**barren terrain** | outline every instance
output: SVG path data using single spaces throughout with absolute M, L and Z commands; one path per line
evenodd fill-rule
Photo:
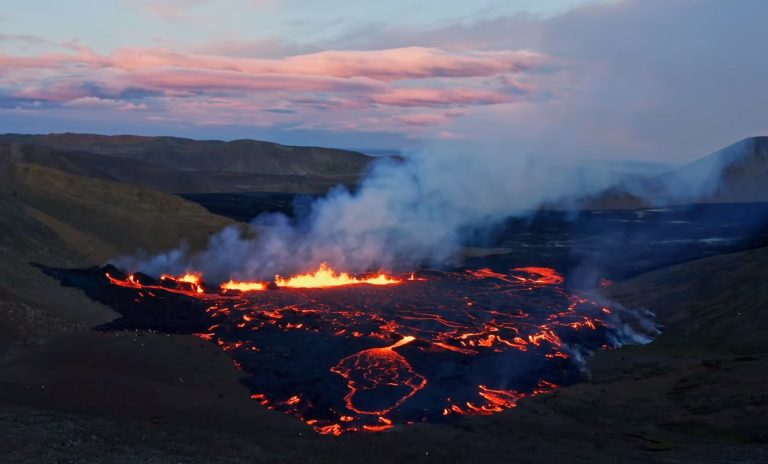
M 63 287 L 30 264 L 34 262 L 59 267 L 88 267 L 140 248 L 153 252 L 175 246 L 181 236 L 199 248 L 213 232 L 232 222 L 179 197 L 121 183 L 67 173 L 48 167 L 0 158 L 0 451 L 0 461 L 16 463 L 116 462 L 181 463 L 324 462 L 663 462 L 748 463 L 768 461 L 768 348 L 767 287 L 768 247 L 686 262 L 640 275 L 600 291 L 605 297 L 629 307 L 653 310 L 663 333 L 651 344 L 601 352 L 589 360 L 589 381 L 524 401 L 516 408 L 491 417 L 469 418 L 450 424 L 417 424 L 378 434 L 352 434 L 339 437 L 321 436 L 286 415 L 261 408 L 238 381 L 243 376 L 219 349 L 192 336 L 137 332 L 95 332 L 91 328 L 116 317 L 111 310 L 88 299 L 81 291 Z

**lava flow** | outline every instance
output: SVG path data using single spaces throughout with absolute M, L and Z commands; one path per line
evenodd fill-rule
M 390 346 L 364 350 L 341 360 L 331 371 L 345 378 L 350 392 L 344 398 L 348 410 L 359 414 L 376 415 L 381 419 L 393 409 L 398 407 L 426 385 L 428 380 L 415 372 L 405 358 L 393 350 L 414 340 L 413 336 L 407 336 Z M 379 409 L 368 408 L 362 409 L 355 405 L 355 397 L 364 393 L 376 397 L 383 406 Z M 385 420 L 383 426 L 374 426 L 379 429 L 391 427 L 391 421 Z
M 354 431 L 380 431 L 418 421 L 446 421 L 453 416 L 493 414 L 516 406 L 521 398 L 548 392 L 560 385 L 578 382 L 581 377 L 579 361 L 585 353 L 616 344 L 616 327 L 623 326 L 614 310 L 564 290 L 564 278 L 552 268 L 522 267 L 503 272 L 479 269 L 458 272 L 424 271 L 402 276 L 383 274 L 360 276 L 338 273 L 323 264 L 316 272 L 265 282 L 229 281 L 217 287 L 207 287 L 202 276 L 193 272 L 180 277 L 166 276 L 157 279 L 141 274 L 126 275 L 114 268 L 86 271 L 56 271 L 63 283 L 82 287 L 91 297 L 114 307 L 123 316 L 103 329 L 152 329 L 177 333 L 193 333 L 222 347 L 247 376 L 243 381 L 260 404 L 299 418 L 321 433 L 337 435 Z
M 385 274 L 379 274 L 374 276 L 359 278 L 353 277 L 346 273 L 338 273 L 329 267 L 327 263 L 322 263 L 316 272 L 298 275 L 285 279 L 278 275 L 275 278 L 275 284 L 280 287 L 301 288 L 322 288 L 360 284 L 379 285 L 389 285 L 399 283 L 400 280 L 389 276 Z

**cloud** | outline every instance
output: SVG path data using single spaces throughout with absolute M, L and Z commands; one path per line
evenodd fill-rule
M 75 108 L 106 109 L 116 109 L 120 111 L 128 111 L 149 110 L 149 105 L 142 103 L 138 104 L 130 102 L 106 98 L 103 98 L 88 96 L 65 102 L 62 106 L 66 107 Z
M 63 106 L 71 107 L 84 108 L 114 108 L 121 105 L 122 103 L 116 100 L 110 99 L 106 99 L 95 97 L 87 96 L 89 97 L 84 97 L 75 99 L 64 103 Z
M 549 65 L 551 60 L 544 55 L 528 51 L 453 52 L 432 48 L 414 47 L 364 51 L 355 50 L 341 51 L 325 51 L 276 59 L 257 59 L 227 56 L 187 54 L 164 49 L 140 48 L 122 48 L 110 55 L 99 55 L 89 48 L 80 46 L 77 54 L 47 54 L 30 57 L 0 55 L 0 62 L 19 68 L 61 68 L 74 65 L 117 69 L 126 71 L 167 67 L 229 71 L 235 71 L 255 75 L 289 74 L 329 76 L 342 78 L 363 77 L 389 82 L 410 79 L 485 77 L 511 73 L 531 72 Z
M 11 93 L 15 98 L 33 101 L 43 101 L 65 103 L 86 98 L 98 98 L 93 96 L 94 90 L 89 88 L 86 82 L 75 79 L 63 79 L 52 81 L 44 81 L 36 83 L 31 83 L 20 86 Z
M 17 104 L 45 103 L 83 111 L 111 107 L 122 110 L 141 110 L 161 112 L 163 117 L 187 119 L 190 124 L 220 125 L 242 123 L 245 119 L 254 127 L 290 124 L 293 128 L 324 127 L 330 130 L 393 131 L 415 134 L 418 128 L 448 123 L 451 118 L 440 116 L 408 116 L 399 119 L 398 108 L 467 108 L 515 102 L 538 90 L 533 86 L 518 83 L 510 76 L 528 76 L 535 79 L 539 70 L 550 66 L 553 60 L 542 54 L 519 50 L 453 51 L 422 47 L 372 50 L 330 50 L 283 57 L 263 58 L 181 52 L 160 48 L 121 48 L 105 55 L 77 42 L 58 45 L 64 50 L 30 55 L 0 54 L 0 91 Z M 319 125 L 312 122 L 313 117 L 326 121 Z M 381 127 L 366 129 L 365 123 Z
M 134 70 L 164 67 L 190 68 L 241 72 L 249 74 L 287 74 L 328 76 L 341 78 L 364 77 L 389 82 L 412 79 L 484 77 L 510 73 L 531 72 L 549 65 L 551 60 L 542 54 L 526 51 L 512 51 L 456 52 L 424 47 L 403 47 L 405 48 L 361 51 L 357 50 L 325 51 L 274 59 L 259 59 L 214 55 L 187 54 L 163 49 L 135 48 L 120 49 L 110 56 L 81 58 L 89 64 L 112 67 L 125 70 Z
M 768 1 L 742 0 L 733 4 L 716 0 L 691 0 L 672 2 L 661 0 L 625 0 L 609 3 L 589 4 L 545 19 L 528 16 L 503 16 L 477 21 L 464 21 L 428 28 L 386 23 L 366 25 L 365 31 L 353 29 L 325 46 L 343 46 L 361 49 L 413 47 L 438 48 L 445 50 L 530 49 L 550 58 L 552 74 L 547 74 L 547 64 L 537 67 L 533 81 L 524 75 L 507 74 L 510 90 L 521 83 L 521 97 L 508 104 L 485 106 L 453 121 L 450 129 L 523 152 L 551 156 L 644 158 L 690 160 L 747 136 L 768 133 L 764 109 L 768 101 L 763 78 L 768 72 L 768 60 L 760 59 L 768 48 L 768 36 L 764 32 L 764 19 L 768 14 Z M 504 86 L 499 75 L 489 78 L 496 92 Z
M 452 111 L 454 112 L 431 113 L 408 114 L 396 116 L 393 118 L 397 121 L 407 125 L 425 127 L 441 125 L 447 122 L 451 119 L 462 115 L 462 113 L 458 111 Z
M 768 61 L 759 59 L 768 47 L 761 19 L 768 15 L 768 1 L 742 0 L 731 6 L 719 0 L 627 0 L 586 4 L 564 13 L 545 16 L 480 16 L 428 26 L 407 21 L 334 25 L 335 39 L 329 33 L 270 37 L 268 32 L 228 30 L 214 37 L 191 22 L 172 25 L 200 38 L 202 45 L 153 47 L 126 46 L 108 51 L 92 50 L 80 42 L 62 44 L 6 31 L 0 37 L 0 91 L 4 106 L 35 107 L 50 112 L 72 100 L 89 97 L 146 105 L 157 115 L 194 124 L 206 118 L 242 124 L 238 136 L 248 135 L 246 124 L 274 124 L 275 132 L 262 132 L 286 142 L 316 143 L 340 140 L 342 134 L 298 133 L 295 127 L 342 128 L 375 135 L 369 138 L 379 144 L 381 131 L 395 131 L 391 144 L 400 144 L 404 138 L 444 132 L 544 156 L 651 158 L 691 158 L 743 137 L 768 131 L 762 110 L 768 103 L 763 77 L 768 73 Z M 188 2 L 165 2 L 199 15 L 220 4 L 211 0 Z M 295 31 L 327 21 L 320 17 L 304 26 L 275 27 L 274 31 Z M 248 0 L 227 0 L 222 7 L 242 11 Z M 69 106 L 65 115 L 80 111 L 81 121 L 88 121 L 87 108 Z M 442 113 L 460 108 L 462 116 L 442 118 Z M 143 8 L 149 1 L 125 0 Z M 203 132 L 209 137 L 234 131 Z M 287 109 L 293 112 L 272 112 L 268 109 Z M 106 124 L 94 116 L 94 124 Z
M 132 72 L 116 85 L 122 88 L 134 87 L 161 92 L 168 90 L 181 90 L 196 93 L 202 93 L 210 91 L 231 91 L 250 92 L 273 91 L 296 92 L 343 92 L 347 93 L 375 91 L 384 87 L 380 82 L 363 77 L 354 77 L 345 79 L 326 76 L 310 75 L 304 76 L 292 74 L 252 74 L 233 71 L 188 69 L 161 69 L 157 70 Z
M 0 69 L 15 73 L 24 70 L 38 70 L 70 81 L 79 72 L 81 81 L 94 81 L 110 79 L 117 82 L 124 80 L 158 89 L 210 90 L 218 89 L 309 91 L 332 90 L 354 91 L 367 90 L 380 90 L 393 81 L 428 79 L 456 79 L 495 76 L 532 71 L 548 60 L 543 55 L 525 51 L 464 52 L 460 53 L 414 47 L 399 49 L 364 51 L 326 51 L 278 59 L 256 59 L 206 55 L 185 54 L 162 49 L 121 49 L 109 55 L 101 55 L 86 47 L 72 45 L 76 53 L 49 53 L 31 57 L 0 54 Z M 428 105 L 441 104 L 441 95 L 449 95 L 463 105 L 475 101 L 485 104 L 502 99 L 491 91 L 452 89 L 439 91 L 401 88 L 391 90 L 387 94 L 375 99 L 376 103 L 399 105 L 400 99 L 405 104 L 417 104 L 421 101 Z M 523 92 L 522 87 L 517 87 L 516 91 Z
M 406 107 L 435 107 L 500 104 L 511 100 L 511 96 L 506 92 L 459 88 L 438 89 L 432 88 L 401 88 L 371 97 L 374 103 L 391 106 Z

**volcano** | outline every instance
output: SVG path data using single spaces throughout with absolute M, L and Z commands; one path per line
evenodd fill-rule
M 456 416 L 493 414 L 516 406 L 520 399 L 580 381 L 582 358 L 595 350 L 622 345 L 627 325 L 642 326 L 618 310 L 565 290 L 563 277 L 554 269 L 537 267 L 516 268 L 503 273 L 484 269 L 449 271 L 425 270 L 405 275 L 382 274 L 359 276 L 337 273 L 324 264 L 316 272 L 267 282 L 226 282 L 217 287 L 207 285 L 199 274 L 155 278 L 142 274 L 125 274 L 113 266 L 83 270 L 44 269 L 66 285 L 82 288 L 90 297 L 117 310 L 123 317 L 103 326 L 101 330 L 150 329 L 164 332 L 194 334 L 221 347 L 245 375 L 244 382 L 257 402 L 302 420 L 322 434 L 388 430 L 396 425 L 451 420 Z

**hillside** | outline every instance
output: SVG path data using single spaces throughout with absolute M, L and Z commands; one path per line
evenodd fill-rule
M 115 318 L 111 310 L 88 299 L 81 291 L 61 286 L 29 263 L 68 267 L 90 266 L 140 247 L 152 252 L 175 246 L 182 236 L 199 248 L 210 234 L 232 223 L 176 196 L 108 180 L 82 169 L 107 169 L 98 165 L 70 163 L 89 152 L 69 152 L 68 157 L 49 147 L 8 145 L 0 161 L 0 462 L 86 461 L 91 462 L 124 462 L 125 455 L 146 462 L 305 462 L 308 455 L 318 462 L 593 462 L 596 448 L 606 462 L 764 462 L 766 429 L 766 304 L 768 288 L 763 283 L 768 266 L 768 248 L 693 261 L 645 274 L 602 290 L 605 297 L 631 308 L 649 308 L 664 330 L 654 343 L 601 352 L 589 361 L 591 380 L 522 402 L 519 407 L 491 417 L 476 417 L 449 424 L 419 424 L 382 434 L 336 438 L 323 437 L 281 413 L 258 407 L 238 380 L 243 375 L 217 347 L 193 337 L 146 332 L 95 332 L 92 327 Z M 28 162 L 38 156 L 61 169 Z
M 654 343 L 601 352 L 590 360 L 591 380 L 522 402 L 519 407 L 491 417 L 473 417 L 454 424 L 419 424 L 381 434 L 340 439 L 322 437 L 278 412 L 257 408 L 235 381 L 242 375 L 213 347 L 189 337 L 144 333 L 96 333 L 85 330 L 16 351 L 0 361 L 0 400 L 5 412 L 0 417 L 0 456 L 40 456 L 42 448 L 52 457 L 115 463 L 128 454 L 145 462 L 304 462 L 309 454 L 318 462 L 595 462 L 595 452 L 600 452 L 601 462 L 763 462 L 766 456 L 766 356 L 764 311 L 766 292 L 762 277 L 768 268 L 768 248 L 695 261 L 663 269 L 618 284 L 604 292 L 613 301 L 653 310 L 664 331 Z
M 257 191 L 303 193 L 321 193 L 338 184 L 349 185 L 356 183 L 371 161 L 371 157 L 351 151 L 312 147 L 295 147 L 253 140 L 221 141 L 200 141 L 171 137 L 108 136 L 79 134 L 20 135 L 0 135 L 0 156 L 10 157 L 15 160 L 51 167 L 75 174 L 125 182 L 174 193 L 252 192 Z
M 650 177 L 636 177 L 595 196 L 585 199 L 583 203 L 586 209 L 627 209 L 691 203 L 727 203 L 768 201 L 768 137 L 762 136 L 744 139 L 707 156 L 662 175 Z
M 0 331 L 3 342 L 31 333 L 65 330 L 69 321 L 91 320 L 91 315 L 101 322 L 110 313 L 78 294 L 62 288 L 55 281 L 44 276 L 31 263 L 68 267 L 80 267 L 100 264 L 113 257 L 134 252 L 140 248 L 153 252 L 174 248 L 183 237 L 195 247 L 202 247 L 210 236 L 233 221 L 208 213 L 204 208 L 175 196 L 120 183 L 73 175 L 41 166 L 13 162 L 0 157 Z

